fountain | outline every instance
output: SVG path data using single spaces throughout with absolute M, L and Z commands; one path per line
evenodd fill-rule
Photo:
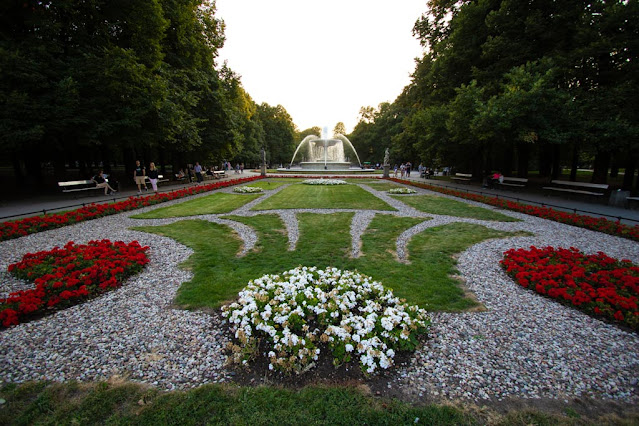
M 315 135 L 310 135 L 304 138 L 299 144 L 295 152 L 289 165 L 288 170 L 347 171 L 351 170 L 364 171 L 357 152 L 349 140 L 343 135 L 337 134 L 331 139 L 327 138 L 327 128 L 324 128 L 322 138 Z M 351 148 L 357 159 L 357 163 L 360 167 L 352 167 L 349 159 L 345 155 L 344 148 L 345 144 Z M 301 152 L 302 158 L 298 167 L 292 167 L 298 152 Z

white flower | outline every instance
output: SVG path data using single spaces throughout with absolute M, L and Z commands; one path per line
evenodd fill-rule
M 326 348 L 328 354 L 342 347 L 348 353 L 358 353 L 361 369 L 369 373 L 392 366 L 399 339 L 405 339 L 402 347 L 411 349 L 410 333 L 423 333 L 431 321 L 425 311 L 417 307 L 405 305 L 379 282 L 355 272 L 341 270 L 331 267 L 322 270 L 315 267 L 302 266 L 277 275 L 266 275 L 250 282 L 239 294 L 238 300 L 222 308 L 222 314 L 227 320 L 243 348 L 258 347 L 257 341 L 266 342 L 270 369 L 299 372 L 309 367 L 318 357 L 322 348 Z M 233 359 L 246 364 L 253 355 L 248 351 L 235 354 Z M 344 353 L 334 352 L 335 356 L 344 357 Z M 339 364 L 344 359 L 336 359 Z

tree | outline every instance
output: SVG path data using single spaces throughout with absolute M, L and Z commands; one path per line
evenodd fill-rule
M 345 126 L 343 122 L 338 122 L 335 126 L 333 130 L 333 134 L 334 136 L 339 134 L 344 135 L 346 134 L 346 130 Z

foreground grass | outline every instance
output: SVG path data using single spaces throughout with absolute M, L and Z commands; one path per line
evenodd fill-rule
M 317 209 L 321 208 L 330 209 L 356 209 L 395 210 L 383 201 L 359 187 L 355 185 L 337 185 L 333 186 L 294 184 L 277 193 L 255 206 L 253 210 L 298 209 Z
M 317 214 L 298 214 L 300 237 L 294 251 L 288 251 L 288 237 L 283 223 L 277 215 L 265 214 L 252 217 L 225 217 L 249 225 L 257 232 L 258 240 L 255 249 L 243 257 L 238 257 L 241 247 L 241 240 L 225 225 L 196 220 L 183 221 L 160 227 L 140 227 L 136 229 L 170 237 L 193 249 L 194 253 L 183 266 L 194 273 L 193 279 L 181 286 L 176 299 L 177 303 L 188 308 L 207 307 L 216 308 L 235 298 L 248 281 L 266 274 L 275 274 L 302 265 L 322 267 L 333 266 L 342 269 L 357 270 L 379 281 L 412 304 L 417 304 L 430 310 L 457 311 L 474 308 L 478 304 L 464 294 L 464 290 L 451 275 L 456 274 L 454 254 L 488 238 L 502 238 L 516 235 L 489 229 L 478 225 L 458 223 L 432 228 L 414 237 L 408 247 L 410 264 L 397 261 L 395 242 L 401 233 L 424 220 L 417 218 L 399 218 L 389 215 L 376 215 L 362 238 L 361 257 L 352 258 L 350 229 L 353 213 Z
M 422 212 L 434 214 L 494 221 L 511 222 L 515 222 L 520 220 L 505 215 L 495 211 L 444 197 L 429 195 L 413 195 L 409 196 L 395 195 L 393 197 L 410 206 Z
M 156 209 L 143 213 L 131 216 L 136 219 L 158 219 L 174 217 L 182 217 L 209 214 L 219 214 L 228 213 L 261 196 L 261 194 L 232 194 L 221 192 L 217 193 L 170 206 Z M 257 182 L 251 182 L 251 186 L 257 186 Z
M 80 384 L 73 382 L 58 384 L 38 383 L 5 385 L 0 391 L 0 397 L 7 402 L 0 408 L 0 424 L 11 425 L 107 424 L 112 425 L 199 425 L 203 424 L 318 425 L 409 425 L 416 424 L 439 425 L 476 425 L 488 423 L 498 425 L 544 425 L 637 424 L 639 417 L 636 413 L 625 413 L 621 416 L 600 414 L 596 418 L 586 419 L 568 405 L 559 413 L 546 413 L 530 409 L 513 410 L 505 414 L 486 407 L 458 407 L 440 404 L 416 405 L 389 399 L 369 397 L 363 390 L 347 387 L 309 387 L 298 390 L 289 390 L 272 387 L 239 387 L 227 385 L 207 385 L 188 391 L 163 392 L 137 384 L 125 382 L 115 383 Z

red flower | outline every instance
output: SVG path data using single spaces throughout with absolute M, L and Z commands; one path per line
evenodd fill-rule
M 620 322 L 639 331 L 639 313 L 638 309 L 639 299 L 639 268 L 626 260 L 618 261 L 600 252 L 593 255 L 586 255 L 573 248 L 568 249 L 548 247 L 541 249 L 531 246 L 529 250 L 519 249 L 506 251 L 501 264 L 509 275 L 520 285 L 563 303 L 573 306 L 587 313 L 591 313 Z
M 56 247 L 49 251 L 24 255 L 21 262 L 9 266 L 8 270 L 14 275 L 23 279 L 34 279 L 35 288 L 10 294 L 6 299 L 0 299 L 0 319 L 5 327 L 12 325 L 29 318 L 32 314 L 43 313 L 49 308 L 60 308 L 76 304 L 109 288 L 116 288 L 130 276 L 140 271 L 148 261 L 146 254 L 148 247 L 141 247 L 137 240 L 127 244 L 120 242 L 113 243 L 108 240 L 92 241 L 85 245 L 76 245 L 72 242 L 67 243 L 63 249 Z

